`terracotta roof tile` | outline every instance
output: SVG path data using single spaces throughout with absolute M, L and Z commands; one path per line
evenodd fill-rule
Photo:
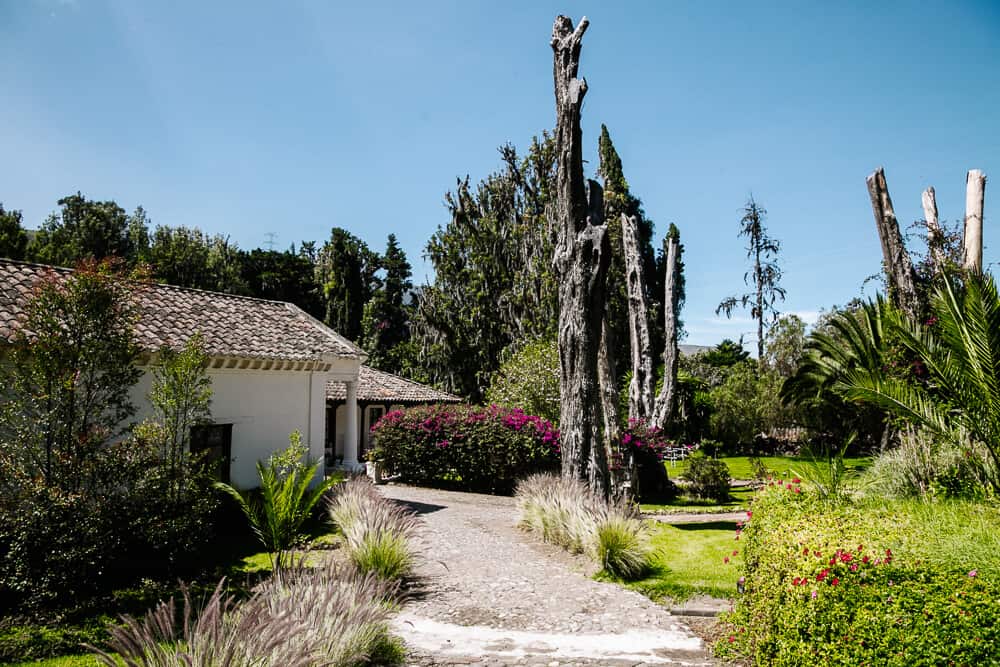
M 406 403 L 434 403 L 439 402 L 454 403 L 463 402 L 460 397 L 384 372 L 362 365 L 359 375 L 358 400 L 366 402 Z M 346 387 L 342 381 L 328 381 L 326 389 L 327 400 L 346 401 Z
M 358 347 L 292 304 L 165 285 L 136 283 L 135 295 L 140 318 L 136 328 L 138 342 L 145 351 L 154 351 L 165 345 L 180 347 L 193 333 L 202 332 L 208 355 L 288 361 L 311 361 L 331 357 L 359 357 L 364 354 Z M 25 307 L 36 284 L 46 275 L 69 276 L 72 270 L 0 259 L 0 340 L 9 340 L 23 320 Z

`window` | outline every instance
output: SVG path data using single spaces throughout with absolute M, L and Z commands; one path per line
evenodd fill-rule
M 191 427 L 190 450 L 192 454 L 207 452 L 206 459 L 215 469 L 215 479 L 229 484 L 230 479 L 231 444 L 232 440 L 232 424 L 212 424 Z

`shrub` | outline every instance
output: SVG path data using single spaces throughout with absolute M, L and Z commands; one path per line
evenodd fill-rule
M 720 460 L 700 456 L 690 457 L 687 469 L 681 476 L 689 483 L 691 493 L 699 498 L 723 501 L 728 500 L 731 480 L 730 472 L 726 463 Z
M 285 570 L 265 582 L 248 601 L 238 603 L 223 593 L 221 582 L 202 609 L 197 609 L 186 590 L 182 610 L 178 613 L 173 599 L 158 606 L 140 620 L 123 616 L 123 625 L 112 629 L 109 647 L 130 665 L 149 667 L 173 667 L 180 664 L 195 667 L 240 667 L 254 665 L 304 665 L 321 664 L 342 667 L 354 667 L 376 657 L 389 662 L 398 662 L 403 655 L 399 642 L 389 634 L 388 603 L 396 592 L 392 586 L 371 576 L 361 577 L 331 567 L 318 570 Z M 102 664 L 117 667 L 120 659 L 95 649 Z
M 667 449 L 676 445 L 663 430 L 644 421 L 630 418 L 622 432 L 620 453 L 613 454 L 609 463 L 612 468 L 626 464 L 624 457 L 630 457 L 634 464 L 638 480 L 638 491 L 640 499 L 645 502 L 665 502 L 676 496 L 676 487 L 668 477 L 663 462 Z
M 340 479 L 333 477 L 317 481 L 321 461 L 307 461 L 308 450 L 302 445 L 300 433 L 296 431 L 290 435 L 290 444 L 284 451 L 273 454 L 266 462 L 257 461 L 257 469 L 260 481 L 260 497 L 246 493 L 242 493 L 227 484 L 217 482 L 217 487 L 231 496 L 238 503 L 264 547 L 275 556 L 275 566 L 281 565 L 281 554 L 296 545 L 304 536 L 303 526 L 322 497 Z
M 465 490 L 495 493 L 511 493 L 517 480 L 535 472 L 557 469 L 559 461 L 559 433 L 549 421 L 527 414 L 520 410 L 500 407 L 474 408 L 468 406 L 438 405 L 390 412 L 373 427 L 373 433 L 388 470 L 415 484 L 449 484 Z
M 765 488 L 754 502 L 752 517 L 740 534 L 744 559 L 745 592 L 725 619 L 731 633 L 718 644 L 725 657 L 741 655 L 760 665 L 839 664 L 917 665 L 994 663 L 1000 634 L 1000 607 L 996 603 L 1000 581 L 1000 538 L 994 530 L 1000 514 L 996 507 L 956 502 L 923 503 L 911 501 L 842 501 L 835 503 L 787 482 Z
M 628 580 L 639 578 L 650 569 L 652 555 L 648 545 L 648 532 L 634 506 L 624 501 L 608 501 L 591 491 L 582 482 L 549 475 L 533 475 L 517 486 L 517 501 L 520 526 L 540 534 L 543 539 L 577 553 L 584 553 L 597 562 L 608 575 Z
M 343 484 L 329 504 L 330 518 L 341 530 L 349 560 L 360 573 L 371 573 L 384 580 L 399 580 L 408 577 L 413 571 L 415 560 L 412 544 L 418 525 L 417 517 L 397 504 L 381 496 L 367 480 L 356 479 Z

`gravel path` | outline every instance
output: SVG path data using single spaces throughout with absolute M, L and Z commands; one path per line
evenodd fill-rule
M 407 603 L 393 624 L 410 649 L 410 665 L 561 665 L 713 665 L 703 642 L 675 617 L 640 594 L 588 578 L 595 568 L 585 560 L 540 542 L 514 527 L 515 513 L 513 499 L 392 485 L 380 487 L 385 496 L 398 500 L 420 513 L 425 523 L 421 538 L 422 562 L 418 570 L 425 587 L 424 594 Z

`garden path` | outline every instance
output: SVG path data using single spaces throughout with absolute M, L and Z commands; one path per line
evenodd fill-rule
M 590 666 L 645 665 L 715 665 L 701 640 L 674 616 L 642 595 L 588 578 L 595 568 L 584 559 L 537 540 L 515 527 L 515 505 L 509 498 L 392 485 L 380 487 L 384 494 L 416 510 L 425 521 L 420 540 L 423 559 L 418 569 L 426 592 L 407 603 L 394 622 L 394 630 L 404 639 L 410 651 L 408 665 L 481 665 L 493 667 L 512 665 Z

